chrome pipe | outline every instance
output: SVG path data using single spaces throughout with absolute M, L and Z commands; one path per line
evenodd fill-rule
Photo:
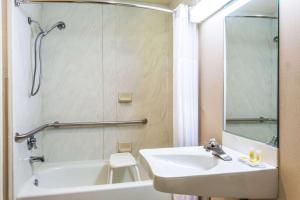
M 276 123 L 277 121 L 277 119 L 271 118 L 260 117 L 258 118 L 230 118 L 226 119 L 226 122 L 231 123 L 268 123 L 266 122 L 272 123 Z
M 273 19 L 277 19 L 279 18 L 275 16 L 261 15 L 233 15 L 231 16 L 225 16 L 228 17 L 237 17 L 252 18 L 262 18 Z
M 48 123 L 41 126 L 33 130 L 23 134 L 17 133 L 16 132 L 15 138 L 15 142 L 22 142 L 38 133 L 46 129 L 51 128 L 91 128 L 112 126 L 131 125 L 147 124 L 148 120 L 146 118 L 141 120 L 121 121 L 113 121 L 93 122 L 84 122 L 66 123 L 62 123 L 58 122 Z
M 16 6 L 20 6 L 21 4 L 36 3 L 80 3 L 99 4 L 104 4 L 120 6 L 132 7 L 139 8 L 154 10 L 170 13 L 171 13 L 174 11 L 166 6 L 162 6 L 154 4 L 144 3 L 127 2 L 115 0 L 15 0 L 15 4 Z
M 55 122 L 50 125 L 54 128 L 86 128 L 104 126 L 112 126 L 127 125 L 144 124 L 146 124 L 147 123 L 147 119 L 143 119 L 141 120 L 123 121 L 113 121 L 95 122 L 83 122 L 67 123 L 63 123 Z

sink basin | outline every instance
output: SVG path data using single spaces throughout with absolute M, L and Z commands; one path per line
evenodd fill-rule
M 211 197 L 225 197 L 238 198 L 261 199 L 276 198 L 277 194 L 278 176 L 278 171 L 276 167 L 264 163 L 263 167 L 257 168 L 251 167 L 239 161 L 238 158 L 243 155 L 223 146 L 223 150 L 232 157 L 232 161 L 224 161 L 214 156 L 209 152 L 205 151 L 203 147 L 182 147 L 174 148 L 148 149 L 140 150 L 140 153 L 145 160 L 151 170 L 153 179 L 153 184 L 155 189 L 162 192 L 170 193 L 191 195 Z
M 179 154 L 168 154 L 170 155 L 164 154 L 166 155 L 153 155 L 153 159 L 157 159 L 162 162 L 167 162 L 172 165 L 185 168 L 191 168 L 195 170 L 202 171 L 208 170 L 216 166 L 219 160 L 211 156 L 205 155 L 200 155 L 202 154 L 197 155 Z
M 197 154 L 199 155 L 181 154 L 155 154 L 150 157 L 147 159 L 151 161 L 152 170 L 155 171 L 156 175 L 163 177 L 185 176 L 188 175 L 198 174 L 211 169 L 216 166 L 217 166 L 218 160 L 218 159 L 213 156 L 209 155 L 210 154 L 206 155 Z M 161 166 L 165 166 L 166 167 L 161 167 Z

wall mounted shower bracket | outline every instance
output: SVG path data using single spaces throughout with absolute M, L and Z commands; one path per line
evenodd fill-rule
M 15 6 L 19 7 L 23 2 L 24 4 L 24 0 L 15 0 Z

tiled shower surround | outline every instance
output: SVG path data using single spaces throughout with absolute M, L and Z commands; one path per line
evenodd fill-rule
M 15 6 L 10 6 L 11 10 L 14 14 L 11 20 L 11 27 L 10 27 L 12 34 L 10 35 L 11 39 L 12 58 L 10 61 L 12 67 L 9 72 L 10 76 L 11 100 L 10 110 L 11 108 L 11 123 L 10 125 L 12 137 L 18 132 L 20 133 L 24 133 L 33 129 L 40 125 L 42 123 L 41 110 L 42 105 L 41 100 L 41 95 L 39 94 L 33 98 L 29 97 L 32 78 L 32 72 L 31 47 L 33 43 L 33 35 L 32 33 L 37 31 L 34 27 L 30 27 L 27 22 L 27 18 L 29 15 L 36 20 L 41 20 L 41 7 L 38 5 L 34 5 L 30 6 L 25 6 L 21 9 L 16 8 Z M 14 186 L 13 190 L 17 193 L 22 185 L 31 175 L 31 167 L 27 159 L 32 153 L 27 148 L 26 142 L 18 143 L 13 142 L 13 163 L 14 179 L 13 177 Z M 41 154 L 41 147 L 33 153 Z M 38 140 L 40 144 L 40 137 L 37 136 Z
M 172 15 L 166 13 L 141 9 L 104 5 L 72 4 L 55 4 L 42 4 L 42 24 L 47 27 L 59 21 L 65 21 L 66 29 L 60 31 L 56 30 L 45 38 L 42 51 L 43 63 L 43 76 L 41 92 L 42 96 L 42 119 L 44 123 L 57 121 L 64 122 L 72 122 L 130 120 L 147 118 L 149 124 L 145 125 L 81 129 L 73 129 L 47 130 L 42 136 L 42 151 L 48 162 L 102 159 L 108 159 L 110 154 L 116 152 L 118 142 L 131 142 L 133 146 L 133 153 L 137 155 L 140 148 L 166 147 L 172 145 Z M 118 95 L 121 92 L 133 93 L 133 103 L 123 104 L 118 103 Z

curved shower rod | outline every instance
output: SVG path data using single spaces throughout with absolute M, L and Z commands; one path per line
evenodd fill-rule
M 154 10 L 171 13 L 174 11 L 166 6 L 164 6 L 157 4 L 143 3 L 129 2 L 117 0 L 15 0 L 15 4 L 16 6 L 20 6 L 21 4 L 34 3 L 81 3 L 100 4 L 104 4 L 122 6 L 131 7 L 147 9 Z
M 274 19 L 280 19 L 276 16 L 264 15 L 230 15 L 225 17 L 235 17 L 239 18 L 237 17 L 243 18 L 241 17 L 248 18 L 259 18 Z

